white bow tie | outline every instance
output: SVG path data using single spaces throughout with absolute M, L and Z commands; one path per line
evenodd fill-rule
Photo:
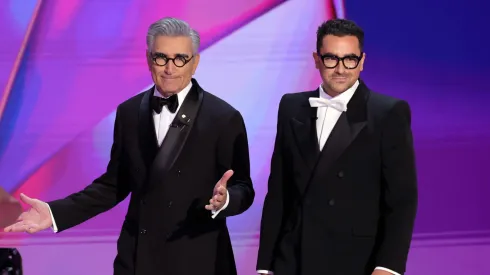
M 343 112 L 347 111 L 347 107 L 345 103 L 338 100 L 332 99 L 331 100 L 323 98 L 309 97 L 309 102 L 311 107 L 330 107 L 335 109 L 341 112 Z

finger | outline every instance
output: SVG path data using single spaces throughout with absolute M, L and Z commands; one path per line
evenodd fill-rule
M 215 195 L 219 193 L 219 188 L 221 185 L 219 181 L 215 186 L 213 190 L 213 195 Z
M 210 199 L 209 202 L 209 204 L 204 207 L 208 210 L 214 210 L 215 208 L 213 204 L 214 200 L 213 202 L 213 199 Z
M 233 170 L 229 170 L 225 172 L 222 177 L 219 181 L 219 184 L 225 187 L 226 187 L 228 181 L 232 176 L 234 173 L 234 171 Z
M 213 198 L 214 201 L 221 202 L 223 201 L 223 196 L 219 195 L 215 195 Z
M 225 195 L 227 190 L 224 186 L 220 186 L 218 189 L 218 192 L 217 193 L 222 196 L 223 196 Z
M 11 225 L 5 228 L 4 229 L 5 232 L 24 232 L 25 230 L 25 223 L 23 222 L 18 222 Z
M 34 204 L 36 200 L 31 198 L 26 195 L 22 193 L 21 192 L 20 197 L 21 201 L 31 206 L 33 206 L 33 204 Z
M 222 202 L 219 202 L 215 200 L 214 199 L 213 203 L 212 203 L 215 208 L 215 209 L 219 209 L 223 204 Z

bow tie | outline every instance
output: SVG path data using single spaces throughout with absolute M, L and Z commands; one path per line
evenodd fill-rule
M 175 113 L 179 105 L 177 95 L 175 94 L 168 98 L 164 98 L 156 96 L 153 96 L 151 100 L 151 104 L 152 108 L 156 113 L 160 114 L 162 110 L 164 105 L 167 105 L 168 108 L 171 113 Z
M 330 107 L 335 109 L 339 111 L 339 112 L 343 112 L 347 111 L 347 107 L 345 103 L 338 100 L 321 98 L 309 97 L 309 102 L 311 107 Z

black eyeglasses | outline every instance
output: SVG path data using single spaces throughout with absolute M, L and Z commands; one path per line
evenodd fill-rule
M 161 53 L 157 53 L 153 55 L 152 59 L 155 64 L 159 66 L 165 66 L 170 61 L 172 61 L 175 66 L 180 68 L 184 66 L 188 63 L 189 63 L 193 56 L 189 57 L 191 58 L 186 58 L 186 56 L 180 55 L 175 56 L 177 57 L 171 58 L 170 58 Z
M 346 69 L 356 69 L 359 64 L 362 58 L 363 54 L 362 51 L 360 55 L 361 56 L 353 55 L 348 55 L 343 57 L 339 57 L 335 55 L 331 54 L 327 54 L 321 55 L 318 52 L 318 56 L 322 59 L 322 61 L 325 67 L 331 69 L 337 67 L 341 60 Z

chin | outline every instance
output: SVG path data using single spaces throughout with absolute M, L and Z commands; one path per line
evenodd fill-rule
M 332 86 L 332 88 L 335 92 L 340 93 L 344 92 L 350 88 L 351 86 L 352 88 L 353 83 L 340 83 Z
M 160 86 L 162 92 L 169 93 L 173 93 L 177 91 L 178 91 L 179 87 L 179 85 L 171 84 L 167 83 Z

